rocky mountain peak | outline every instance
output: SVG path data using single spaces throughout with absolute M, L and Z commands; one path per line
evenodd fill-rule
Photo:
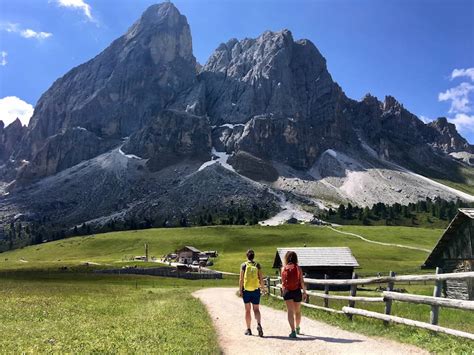
M 82 149 L 80 143 L 85 135 L 71 135 L 77 142 L 66 143 L 66 139 L 54 140 L 48 139 L 76 127 L 81 127 L 97 137 L 92 141 L 107 140 L 107 144 L 100 144 L 100 147 L 108 147 L 110 143 L 132 134 L 142 128 L 164 108 L 174 105 L 182 109 L 186 106 L 182 98 L 197 83 L 196 72 L 196 60 L 192 53 L 192 41 L 190 29 L 186 19 L 171 2 L 150 6 L 138 21 L 130 28 L 126 34 L 116 40 L 98 56 L 75 68 L 59 79 L 44 93 L 38 102 L 30 124 L 30 131 L 21 151 L 17 154 L 18 158 L 42 163 L 43 167 L 34 170 L 47 171 L 50 175 L 59 171 L 54 169 L 45 169 L 46 166 L 53 166 L 63 169 L 71 165 L 61 161 L 64 157 L 59 152 L 76 143 L 77 149 Z M 71 163 L 79 159 L 90 159 L 103 149 L 96 147 L 75 155 L 75 159 L 67 160 Z M 54 149 L 59 160 L 52 165 L 42 159 L 35 159 L 36 156 L 51 156 L 45 152 Z
M 394 98 L 393 96 L 387 95 L 384 100 L 383 105 L 383 111 L 400 111 L 402 108 L 403 110 L 403 105 Z
M 5 127 L 4 122 L 0 120 L 0 162 L 3 162 L 10 158 L 11 154 L 18 149 L 27 131 L 26 126 L 23 126 L 22 122 L 17 117 L 17 119 Z
M 455 125 L 449 122 L 446 117 L 440 117 L 435 120 L 427 124 L 427 126 L 435 131 L 436 138 L 433 145 L 438 148 L 442 150 L 446 153 L 459 152 L 463 151 L 473 153 L 474 151 L 474 147 L 467 142 L 458 132 Z

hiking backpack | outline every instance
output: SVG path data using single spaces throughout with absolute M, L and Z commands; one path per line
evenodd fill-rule
M 301 288 L 300 278 L 301 276 L 299 267 L 296 265 L 291 263 L 286 265 L 285 266 L 281 274 L 282 284 L 283 288 L 292 291 L 297 290 Z
M 253 291 L 259 288 L 258 268 L 256 263 L 254 262 L 247 261 L 245 264 L 244 281 L 244 289 L 248 291 Z

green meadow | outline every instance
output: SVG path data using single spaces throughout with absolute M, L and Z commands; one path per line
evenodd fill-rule
M 149 245 L 150 254 L 158 258 L 185 245 L 191 245 L 201 250 L 217 250 L 220 256 L 215 259 L 214 269 L 230 272 L 237 272 L 247 249 L 252 248 L 256 251 L 256 257 L 269 275 L 275 272 L 271 269 L 277 247 L 325 246 L 330 247 L 349 246 L 361 266 L 358 272 L 362 275 L 369 275 L 379 273 L 387 273 L 391 270 L 400 273 L 419 272 L 419 268 L 427 256 L 427 252 L 378 245 L 364 242 L 354 237 L 337 233 L 329 228 L 303 225 L 286 225 L 275 227 L 247 226 L 225 226 L 182 228 L 152 229 L 133 231 L 114 232 L 92 236 L 76 237 L 42 244 L 0 254 L 0 270 L 50 268 L 79 265 L 85 262 L 93 262 L 115 268 L 133 255 L 143 255 L 145 242 Z M 373 240 L 431 249 L 442 234 L 442 229 L 429 229 L 402 227 L 368 227 L 347 226 L 338 228 L 343 231 L 361 234 Z
M 0 333 L 0 350 L 9 353 L 65 352 L 134 353 L 220 353 L 212 323 L 203 306 L 190 295 L 198 288 L 220 286 L 236 286 L 238 280 L 233 276 L 227 276 L 222 280 L 202 280 L 196 281 L 132 275 L 104 275 L 92 273 L 93 269 L 122 267 L 127 265 L 154 266 L 154 263 L 130 262 L 129 257 L 144 254 L 144 243 L 149 244 L 150 254 L 158 258 L 185 245 L 191 245 L 203 250 L 217 250 L 219 255 L 214 261 L 216 270 L 237 272 L 248 248 L 254 248 L 266 275 L 273 275 L 276 271 L 271 268 L 277 247 L 306 246 L 349 246 L 361 266 L 357 271 L 361 276 L 394 271 L 400 274 L 419 273 L 428 252 L 368 243 L 354 237 L 340 234 L 328 228 L 303 225 L 287 225 L 276 227 L 259 227 L 223 226 L 191 228 L 157 229 L 117 232 L 91 236 L 76 237 L 32 246 L 0 254 Z M 305 315 L 357 332 L 386 337 L 414 344 L 434 352 L 447 353 L 470 353 L 474 343 L 448 336 L 438 335 L 425 331 L 398 325 L 383 326 L 383 322 L 356 317 L 351 322 L 345 317 L 305 308 Z M 431 229 L 400 227 L 378 227 L 344 226 L 338 230 L 359 234 L 371 240 L 430 249 L 435 245 L 443 231 L 439 229 Z M 440 325 L 474 332 L 474 317 L 472 313 L 441 309 Z M 429 320 L 429 306 L 394 303 L 393 314 L 425 321 Z M 431 295 L 432 283 L 412 285 L 394 285 L 414 293 Z M 356 304 L 366 309 L 382 311 L 383 304 Z M 277 308 L 283 308 L 281 301 L 266 298 L 264 303 Z M 358 294 L 378 295 L 373 285 Z M 331 301 L 329 306 L 340 309 L 345 303 Z M 311 302 L 321 304 L 321 300 L 313 298 Z

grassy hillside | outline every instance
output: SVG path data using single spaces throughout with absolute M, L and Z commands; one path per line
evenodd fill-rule
M 362 274 L 386 273 L 391 270 L 401 273 L 418 271 L 420 266 L 426 258 L 427 252 L 370 244 L 353 237 L 339 234 L 325 227 L 319 227 L 300 225 L 292 226 L 288 225 L 279 227 L 241 226 L 222 226 L 191 228 L 153 229 L 134 231 L 115 232 L 92 236 L 78 237 L 32 246 L 0 254 L 0 270 L 17 269 L 54 268 L 62 266 L 75 265 L 89 261 L 118 267 L 122 261 L 128 257 L 143 254 L 145 242 L 149 244 L 150 254 L 159 257 L 186 245 L 191 245 L 203 250 L 218 250 L 219 256 L 215 261 L 215 268 L 224 271 L 237 272 L 248 248 L 253 248 L 267 273 L 272 274 L 271 268 L 277 247 L 306 246 L 349 246 L 362 267 L 359 271 Z M 339 229 L 358 233 L 376 240 L 420 247 L 431 249 L 442 234 L 442 230 L 400 227 L 352 227 L 346 226 Z

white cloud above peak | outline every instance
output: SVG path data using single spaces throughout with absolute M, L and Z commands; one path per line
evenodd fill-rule
M 7 126 L 18 118 L 22 123 L 24 125 L 28 125 L 29 121 L 33 114 L 34 109 L 32 105 L 26 102 L 15 96 L 8 96 L 0 99 L 0 118 L 5 124 Z
M 18 34 L 22 37 L 28 39 L 35 39 L 40 40 L 40 41 L 48 38 L 52 36 L 53 34 L 49 32 L 37 31 L 33 30 L 29 28 L 22 28 L 19 24 L 15 23 L 5 23 L 7 24 L 2 24 L 0 25 L 0 29 L 9 33 L 13 33 Z
M 469 68 L 465 69 L 454 69 L 451 75 L 451 80 L 461 77 L 466 77 L 470 78 L 471 81 L 474 81 L 474 68 Z
M 453 80 L 459 78 L 465 79 L 458 85 L 449 89 L 444 92 L 439 93 L 438 98 L 439 101 L 450 101 L 451 103 L 448 114 L 455 115 L 447 118 L 451 123 L 455 124 L 459 132 L 466 134 L 474 134 L 474 108 L 473 104 L 474 96 L 474 68 L 459 69 L 455 69 L 452 71 L 450 79 Z
M 83 13 L 90 21 L 94 21 L 94 19 L 91 12 L 91 6 L 83 0 L 57 0 L 58 5 L 61 7 L 67 7 L 77 9 L 83 12 Z
M 471 111 L 470 102 L 470 93 L 474 91 L 474 85 L 467 82 L 463 82 L 457 86 L 447 90 L 443 93 L 439 93 L 438 97 L 439 101 L 451 101 L 451 105 L 449 113 L 465 113 Z

